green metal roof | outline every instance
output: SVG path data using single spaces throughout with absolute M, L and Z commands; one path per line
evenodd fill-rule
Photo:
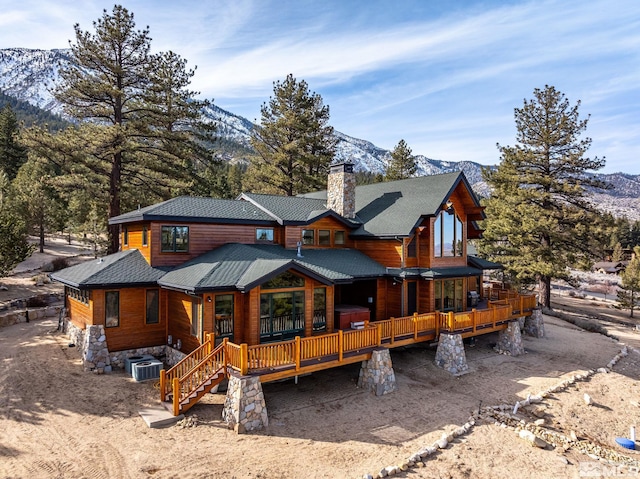
M 348 283 L 354 280 L 384 276 L 387 270 L 381 265 L 357 250 L 347 249 L 303 249 L 301 258 L 295 250 L 289 250 L 277 245 L 252 245 L 235 243 L 224 245 L 200 256 L 176 268 L 164 276 L 158 283 L 165 287 L 193 292 L 198 292 L 217 289 L 236 289 L 245 291 L 289 269 L 295 270 L 312 277 L 326 284 L 341 283 Z
M 275 218 L 248 202 L 234 200 L 200 197 L 180 196 L 163 202 L 135 210 L 109 219 L 109 224 L 119 224 L 140 221 L 166 221 L 189 222 L 202 222 L 209 223 L 213 222 L 228 223 L 261 224 L 275 224 Z
M 113 254 L 108 256 L 78 264 L 50 274 L 51 278 L 66 285 L 81 289 L 87 289 L 111 287 L 131 287 L 147 285 L 156 285 L 158 280 L 166 273 L 166 269 L 156 268 L 150 266 L 139 251 L 135 249 L 131 249 Z
M 482 275 L 482 270 L 467 266 L 465 267 L 431 268 L 421 273 L 421 275 L 424 279 L 431 280 L 450 278 L 456 278 Z
M 473 255 L 470 255 L 467 257 L 469 265 L 483 270 L 491 270 L 504 269 L 504 266 L 502 264 L 493 262 Z
M 475 202 L 480 206 L 471 188 L 462 172 L 449 173 L 357 186 L 355 195 L 356 201 L 356 218 L 362 225 L 350 236 L 378 237 L 408 236 L 424 217 L 432 216 L 438 213 L 446 199 L 451 195 L 459 183 L 463 182 L 471 193 Z M 304 197 L 326 200 L 326 191 L 322 191 L 304 195 Z

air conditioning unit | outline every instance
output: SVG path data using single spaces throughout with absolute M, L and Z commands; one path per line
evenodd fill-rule
M 152 360 L 138 362 L 133 364 L 132 373 L 133 378 L 137 381 L 142 381 L 154 379 L 158 379 L 160 376 L 160 371 L 163 367 L 163 362 L 154 359 Z
M 126 373 L 131 375 L 133 371 L 133 364 L 144 361 L 150 361 L 156 359 L 152 355 L 148 354 L 142 354 L 144 355 L 133 356 L 125 359 L 125 369 Z

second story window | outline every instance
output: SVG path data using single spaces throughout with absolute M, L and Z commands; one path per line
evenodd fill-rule
M 162 226 L 161 233 L 161 252 L 188 252 L 189 248 L 189 228 L 185 226 Z
M 462 256 L 464 247 L 464 232 L 463 223 L 452 209 L 451 211 L 442 211 L 436 218 L 434 225 L 434 236 L 433 240 L 435 257 L 443 257 Z
M 128 246 L 128 228 L 129 227 L 125 226 L 123 228 L 123 244 L 124 246 Z
M 305 245 L 311 245 L 315 244 L 315 231 L 313 230 L 302 230 L 302 243 Z
M 256 231 L 256 240 L 258 241 L 269 242 L 273 242 L 274 238 L 274 232 L 273 228 L 257 228 Z
M 142 235 L 142 246 L 148 246 L 148 231 L 147 226 L 143 226 Z
M 334 233 L 334 244 L 337 245 L 341 245 L 345 244 L 345 231 L 340 230 L 336 230 Z
M 416 258 L 417 256 L 417 235 L 412 238 L 407 246 L 407 257 L 412 258 Z
M 318 243 L 319 245 L 330 246 L 331 242 L 330 240 L 331 238 L 331 231 L 329 230 L 319 230 L 318 233 Z

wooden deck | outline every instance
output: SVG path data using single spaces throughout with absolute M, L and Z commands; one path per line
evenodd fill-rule
M 536 297 L 532 295 L 519 295 L 508 290 L 503 294 L 498 293 L 487 304 L 487 308 L 455 313 L 433 312 L 369 323 L 364 329 L 345 330 L 286 341 L 256 345 L 237 344 L 226 341 L 214 348 L 214 335 L 208 336 L 206 342 L 169 370 L 162 370 L 160 380 L 161 401 L 172 400 L 174 416 L 185 411 L 213 387 L 231 374 L 260 376 L 260 382 L 269 382 L 370 359 L 373 350 L 379 347 L 393 348 L 423 342 L 434 342 L 442 333 L 461 334 L 463 338 L 485 334 L 506 329 L 508 321 L 531 314 L 536 305 Z

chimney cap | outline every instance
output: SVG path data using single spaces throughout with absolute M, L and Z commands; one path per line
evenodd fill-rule
M 354 164 L 350 162 L 342 162 L 340 163 L 332 164 L 330 169 L 330 173 L 353 173 L 353 170 Z

